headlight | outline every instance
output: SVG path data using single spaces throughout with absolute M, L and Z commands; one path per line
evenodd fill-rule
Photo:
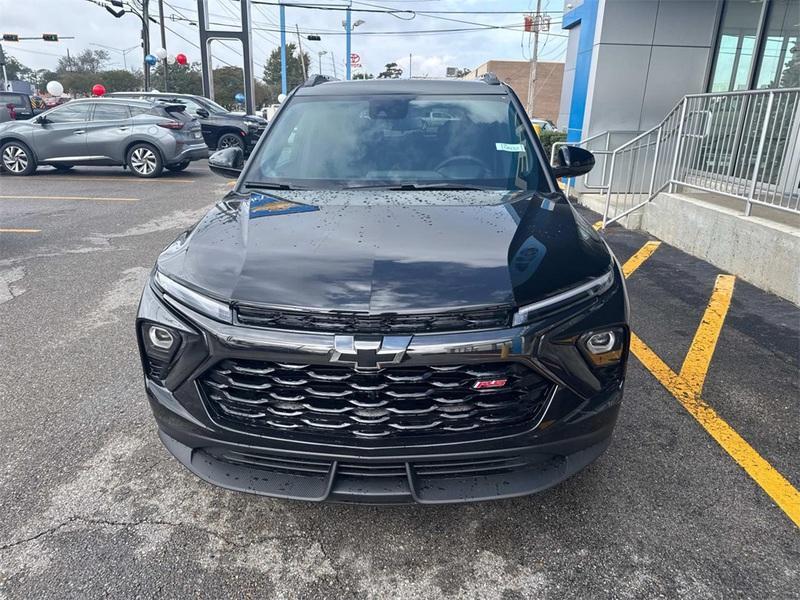
M 535 317 L 537 312 L 555 308 L 559 305 L 586 299 L 602 294 L 611 288 L 614 282 L 614 272 L 613 268 L 604 275 L 560 293 L 520 308 L 514 316 L 513 321 L 514 326 L 521 325 Z
M 201 294 L 171 279 L 160 272 L 156 272 L 155 277 L 155 282 L 160 289 L 169 297 L 180 303 L 185 305 L 211 318 L 227 323 L 232 323 L 232 312 L 229 305 L 218 301 Z

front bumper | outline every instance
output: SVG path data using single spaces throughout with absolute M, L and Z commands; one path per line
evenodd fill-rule
M 148 284 L 142 298 L 138 320 L 162 323 L 185 333 L 187 340 L 163 383 L 146 376 L 146 391 L 165 446 L 184 466 L 204 480 L 229 489 L 270 496 L 315 501 L 382 503 L 449 503 L 511 497 L 537 492 L 563 481 L 596 459 L 609 446 L 623 394 L 625 354 L 615 379 L 597 382 L 596 388 L 562 370 L 571 361 L 545 358 L 544 346 L 550 334 L 606 324 L 625 324 L 627 313 L 624 291 L 621 285 L 588 312 L 581 325 L 576 325 L 574 315 L 565 322 L 516 327 L 502 330 L 416 335 L 407 350 L 409 364 L 515 361 L 525 363 L 554 383 L 544 411 L 534 422 L 478 435 L 446 436 L 432 435 L 409 442 L 382 440 L 345 440 L 281 430 L 271 434 L 233 429 L 216 422 L 208 408 L 198 379 L 213 365 L 230 357 L 285 362 L 327 364 L 333 351 L 333 335 L 268 330 L 219 323 L 158 296 Z

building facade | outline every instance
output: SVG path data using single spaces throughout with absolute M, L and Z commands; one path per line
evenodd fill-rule
M 559 116 L 564 70 L 564 63 L 540 61 L 537 67 L 537 81 L 535 92 L 533 117 L 550 120 L 555 123 Z M 474 69 L 466 78 L 478 78 L 488 72 L 492 72 L 502 81 L 510 85 L 519 97 L 523 105 L 527 107 L 529 79 L 530 75 L 530 61 L 522 60 L 490 60 Z
M 568 130 L 568 140 L 575 141 L 606 131 L 633 132 L 646 130 L 658 123 L 685 94 L 800 86 L 800 0 L 571 0 L 565 4 L 562 26 L 569 34 L 558 125 Z

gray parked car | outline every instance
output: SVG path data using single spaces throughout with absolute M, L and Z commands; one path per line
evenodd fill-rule
M 4 171 L 14 175 L 28 175 L 33 173 L 38 165 L 49 165 L 63 171 L 77 165 L 122 166 L 128 168 L 137 176 L 150 178 L 160 176 L 164 168 L 173 171 L 182 171 L 191 161 L 207 157 L 209 152 L 203 140 L 200 124 L 185 112 L 185 105 L 138 100 L 93 98 L 82 100 L 74 100 L 45 112 L 31 120 L 0 123 L 0 165 Z

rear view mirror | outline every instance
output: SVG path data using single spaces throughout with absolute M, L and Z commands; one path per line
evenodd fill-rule
M 209 167 L 211 171 L 218 175 L 228 178 L 238 178 L 243 167 L 244 161 L 244 155 L 242 149 L 237 147 L 230 147 L 215 152 L 209 156 Z
M 586 174 L 594 167 L 595 161 L 593 154 L 587 150 L 576 146 L 564 146 L 559 149 L 552 169 L 555 177 L 574 177 Z
M 208 118 L 210 115 L 209 111 L 203 108 L 200 108 L 196 109 L 195 113 L 202 118 Z

